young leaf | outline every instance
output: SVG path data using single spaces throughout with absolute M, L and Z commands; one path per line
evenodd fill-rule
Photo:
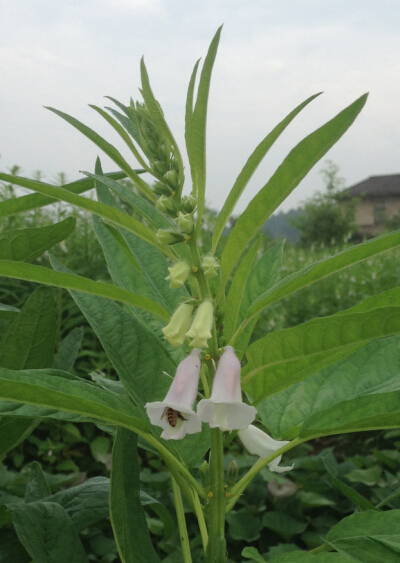
M 152 544 L 147 526 L 145 514 L 140 499 L 140 470 L 137 449 L 137 436 L 123 428 L 118 428 L 113 450 L 111 476 L 110 503 L 110 514 L 114 535 L 122 563 L 160 563 L 160 560 Z
M 400 361 L 399 350 L 400 336 L 395 336 L 390 338 L 375 341 L 368 344 L 360 350 L 300 382 L 273 396 L 267 398 L 260 403 L 257 408 L 261 420 L 271 432 L 276 439 L 290 439 L 298 435 L 298 430 L 301 424 L 312 415 L 332 407 L 344 401 L 365 395 L 400 390 Z
M 191 129 L 193 113 L 193 98 L 195 82 L 198 68 L 200 60 L 198 60 L 195 65 L 191 76 L 188 88 L 186 103 L 185 118 L 185 137 L 186 147 L 188 155 L 190 154 L 192 149 L 191 136 Z M 189 156 L 189 162 L 192 163 L 192 158 L 193 157 Z M 193 177 L 193 170 L 192 175 Z
M 194 174 L 192 177 L 194 195 L 198 197 L 197 212 L 197 219 L 196 234 L 200 233 L 201 221 L 205 203 L 206 161 L 206 126 L 207 110 L 211 76 L 212 71 L 218 47 L 222 26 L 217 31 L 211 43 L 202 69 L 197 96 L 190 127 L 191 131 L 189 159 L 191 157 L 190 167 Z
M 56 369 L 68 372 L 72 371 L 84 334 L 83 326 L 78 328 L 75 328 L 61 341 L 59 350 L 55 356 L 53 362 L 53 368 Z
M 363 346 L 372 340 L 400 333 L 400 307 L 387 307 L 367 312 L 313 319 L 296 327 L 274 332 L 252 344 L 248 349 L 246 354 L 248 362 L 243 371 L 242 388 L 251 395 L 256 403 L 268 396 L 278 392 L 303 379 Z
M 29 467 L 29 479 L 26 487 L 25 496 L 25 502 L 28 503 L 38 501 L 43 499 L 51 495 L 51 491 L 47 482 L 44 474 L 39 463 L 33 460 Z
M 76 563 L 88 563 L 84 549 L 72 522 L 62 507 L 55 503 L 38 501 L 27 504 L 12 503 L 7 506 L 11 512 L 14 527 L 21 542 L 31 557 L 39 563 L 68 563 L 72 560 Z
M 298 114 L 305 107 L 312 101 L 322 93 L 319 93 L 310 97 L 297 107 L 268 134 L 255 149 L 247 161 L 235 182 L 218 216 L 213 230 L 212 247 L 212 253 L 215 253 L 220 237 L 229 218 L 232 214 L 237 202 L 254 173 L 265 156 L 271 147 L 285 129 Z
M 169 313 L 160 305 L 148 299 L 112 285 L 98 282 L 83 277 L 68 273 L 60 273 L 44 267 L 4 260 L 0 260 L 0 275 L 7 277 L 26 280 L 47 285 L 69 289 L 104 297 L 107 299 L 119 301 L 141 308 L 150 312 L 168 323 L 170 317 Z M 55 258 L 51 259 L 55 264 Z
M 53 108 L 48 107 L 45 109 L 48 109 L 61 117 L 76 128 L 93 142 L 109 156 L 126 174 L 143 193 L 152 201 L 156 201 L 156 197 L 145 181 L 141 179 L 139 175 L 135 172 L 125 160 L 116 148 L 100 136 L 97 133 L 74 118 L 64 113 Z
M 74 217 L 69 217 L 63 221 L 49 226 L 36 228 L 30 228 L 3 232 L 0 236 L 0 259 L 31 262 L 58 243 L 64 240 L 71 234 L 75 227 L 76 222 Z
M 273 212 L 301 181 L 309 171 L 339 139 L 352 124 L 366 102 L 367 95 L 363 95 L 334 118 L 305 138 L 290 152 L 267 183 L 252 200 L 247 207 L 244 213 L 240 216 L 231 232 L 221 257 L 221 269 L 223 277 L 223 287 L 226 284 L 238 258 L 242 255 L 248 244 Z

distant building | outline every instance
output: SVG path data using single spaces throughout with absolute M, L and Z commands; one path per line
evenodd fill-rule
M 394 217 L 400 217 L 400 174 L 392 175 L 372 176 L 365 180 L 348 188 L 342 192 L 344 200 L 358 198 L 360 202 L 356 203 L 355 220 L 360 229 L 359 233 L 364 236 L 374 236 L 384 231 L 385 227 L 385 221 Z

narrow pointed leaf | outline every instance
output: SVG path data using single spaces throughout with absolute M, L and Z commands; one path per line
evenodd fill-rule
M 0 202 L 0 217 L 6 217 L 21 213 L 49 205 L 55 203 L 55 198 L 37 193 L 35 194 L 30 194 L 16 198 L 10 199 Z M 94 181 L 88 177 L 74 182 L 63 185 L 63 189 L 78 194 L 86 192 L 94 187 Z M 117 180 L 125 178 L 126 174 L 123 172 L 115 172 L 113 173 L 107 173 L 106 176 Z M 134 170 L 138 174 L 143 173 L 143 170 Z M 13 183 L 9 178 L 8 182 Z M 2 176 L 0 172 L 0 181 Z M 43 184 L 48 186 L 51 184 Z
M 161 305 L 139 295 L 136 295 L 131 292 L 112 285 L 98 282 L 73 274 L 56 272 L 44 267 L 34 265 L 3 260 L 0 260 L 0 275 L 7 277 L 32 281 L 37 283 L 70 289 L 103 297 L 107 299 L 123 302 L 146 310 L 157 316 L 168 323 L 170 315 Z
M 28 503 L 38 501 L 43 499 L 51 495 L 51 491 L 47 482 L 44 474 L 39 463 L 33 460 L 29 467 L 29 480 L 26 487 L 25 496 L 25 502 Z
M 268 134 L 255 149 L 247 161 L 235 182 L 218 216 L 213 230 L 212 247 L 212 252 L 215 253 L 220 237 L 230 216 L 232 214 L 237 202 L 257 168 L 271 147 L 285 129 L 298 114 L 305 107 L 312 101 L 322 93 L 319 93 L 310 97 L 297 107 Z
M 69 372 L 72 371 L 84 334 L 83 326 L 75 328 L 61 341 L 59 349 L 53 360 L 53 368 L 56 369 Z
M 0 236 L 0 259 L 20 261 L 33 261 L 55 245 L 64 240 L 73 232 L 76 222 L 74 217 L 69 217 L 63 221 L 46 227 L 30 228 L 3 232 Z
M 305 138 L 290 152 L 268 182 L 252 200 L 244 212 L 238 219 L 230 234 L 221 258 L 221 269 L 223 276 L 224 284 L 226 284 L 238 258 L 244 251 L 249 243 L 276 208 L 280 205 L 312 168 L 341 137 L 354 121 L 366 102 L 367 95 L 363 95 L 334 118 Z
M 53 108 L 46 107 L 51 111 L 61 117 L 77 129 L 93 142 L 118 165 L 135 184 L 151 201 L 155 201 L 156 197 L 145 181 L 141 179 L 139 175 L 135 172 L 125 160 L 116 148 L 91 129 L 71 116 Z
M 139 236 L 172 258 L 175 256 L 168 247 L 160 246 L 156 238 L 155 233 L 139 221 L 108 206 L 85 197 L 77 195 L 58 187 L 43 185 L 42 183 L 21 178 L 15 178 L 14 183 L 71 204 L 96 214 L 110 221 L 115 224 L 123 227 Z M 9 179 L 14 177 L 0 173 L 0 179 Z
M 191 139 L 191 129 L 193 113 L 193 99 L 195 83 L 198 68 L 200 60 L 198 60 L 195 65 L 191 76 L 188 88 L 186 103 L 185 118 L 185 135 L 186 147 L 188 155 L 191 153 L 192 146 Z M 189 162 L 192 163 L 192 158 L 189 156 Z
M 363 496 L 354 489 L 341 481 L 335 474 L 335 468 L 328 463 L 325 458 L 324 463 L 329 479 L 334 486 L 352 502 L 354 503 L 356 507 L 363 511 L 368 510 L 379 510 L 369 501 Z
M 140 471 L 137 448 L 137 436 L 123 428 L 118 428 L 114 445 L 112 459 L 110 499 L 110 515 L 115 539 L 122 563 L 160 563 L 160 560 L 152 544 L 144 512 L 140 498 Z

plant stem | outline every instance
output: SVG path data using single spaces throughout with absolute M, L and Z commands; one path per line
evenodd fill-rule
M 198 496 L 196 492 L 192 490 L 192 497 L 194 509 L 198 522 L 201 536 L 204 553 L 206 553 L 208 542 L 208 533 L 204 517 L 203 508 L 201 504 Z
M 299 438 L 296 438 L 266 458 L 264 459 L 259 458 L 243 478 L 231 489 L 231 498 L 226 507 L 226 512 L 229 512 L 233 507 L 243 492 L 247 487 L 258 472 L 276 458 L 304 441 Z
M 171 474 L 171 478 L 174 500 L 177 517 L 181 543 L 184 563 L 192 563 L 192 559 L 190 549 L 189 541 L 184 512 L 181 494 L 179 487 L 173 476 Z
M 210 523 L 209 530 L 209 540 L 207 552 L 207 563 L 224 563 L 226 560 L 226 544 L 224 535 L 225 529 L 225 506 L 226 502 L 224 486 L 223 444 L 222 432 L 217 428 L 212 428 L 211 433 L 210 479 L 211 483 L 209 498 Z

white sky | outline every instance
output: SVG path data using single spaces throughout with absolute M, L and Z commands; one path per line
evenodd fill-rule
M 280 209 L 288 210 L 322 187 L 319 171 L 328 157 L 340 166 L 340 174 L 349 186 L 373 175 L 400 173 L 400 1 L 393 0 L 158 0 L 2 0 L 0 26 L 0 170 L 5 171 L 14 164 L 21 165 L 23 175 L 30 176 L 37 170 L 43 171 L 46 181 L 52 181 L 57 172 L 64 171 L 70 181 L 79 178 L 79 170 L 93 170 L 96 155 L 100 154 L 104 171 L 116 170 L 116 166 L 74 128 L 42 106 L 51 106 L 70 114 L 94 129 L 117 147 L 134 167 L 134 160 L 109 125 L 86 104 L 113 105 L 102 96 L 109 95 L 128 105 L 130 96 L 139 100 L 139 60 L 144 53 L 153 90 L 162 106 L 170 126 L 184 153 L 184 108 L 188 81 L 195 61 L 206 54 L 208 46 L 218 26 L 225 23 L 212 79 L 207 129 L 208 186 L 207 203 L 215 208 L 220 208 L 248 156 L 267 133 L 303 100 L 322 89 L 325 93 L 303 110 L 275 144 L 246 189 L 235 211 L 242 211 L 297 142 L 327 121 L 365 92 L 371 92 L 367 104 L 352 127 L 303 181 Z M 187 192 L 191 186 L 187 169 Z

